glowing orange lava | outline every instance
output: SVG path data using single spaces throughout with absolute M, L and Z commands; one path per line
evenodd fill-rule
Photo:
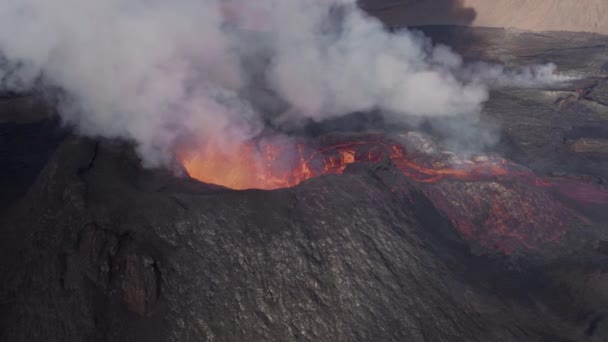
M 253 144 L 243 144 L 229 151 L 224 151 L 209 145 L 197 151 L 189 157 L 182 158 L 183 164 L 190 176 L 203 182 L 225 186 L 232 189 L 263 189 L 268 190 L 295 186 L 303 181 L 320 175 L 342 173 L 348 164 L 356 163 L 355 156 L 356 151 L 345 146 L 334 146 L 328 149 L 311 152 L 301 144 L 284 148 L 271 144 L 266 144 L 260 147 Z
M 608 191 L 587 179 L 563 177 L 538 178 L 530 169 L 493 155 L 482 155 L 467 159 L 448 154 L 431 155 L 407 150 L 404 146 L 377 135 L 368 135 L 347 141 L 321 141 L 313 143 L 247 143 L 227 151 L 213 144 L 208 144 L 203 148 L 182 155 L 182 162 L 189 174 L 200 181 L 221 185 L 234 189 L 274 189 L 291 187 L 311 178 L 328 174 L 342 174 L 349 165 L 360 163 L 392 164 L 395 169 L 408 178 L 418 183 L 421 190 L 433 203 L 435 207 L 445 214 L 465 239 L 474 239 L 482 246 L 497 249 L 507 254 L 521 248 L 528 250 L 538 249 L 545 243 L 557 243 L 576 220 L 587 220 L 584 216 L 576 214 L 557 198 L 568 199 L 582 204 L 603 207 L 608 205 Z M 391 192 L 398 192 L 401 188 L 411 201 L 407 185 L 397 179 L 389 180 Z M 437 186 L 439 181 L 448 181 Z
M 434 183 L 444 179 L 464 181 L 480 181 L 511 177 L 530 186 L 553 189 L 561 194 L 576 200 L 598 204 L 608 204 L 608 193 L 580 180 L 554 178 L 548 179 L 538 177 L 531 171 L 502 158 L 485 156 L 469 159 L 458 159 L 443 163 L 410 155 L 402 145 L 396 144 L 377 136 L 369 136 L 363 139 L 336 143 L 321 147 L 314 147 L 301 143 L 293 145 L 263 144 L 243 144 L 227 152 L 211 143 L 181 159 L 190 176 L 203 182 L 226 186 L 232 189 L 264 189 L 269 190 L 294 186 L 308 179 L 326 174 L 342 174 L 348 165 L 365 162 L 377 163 L 383 160 L 390 160 L 394 166 L 410 179 L 423 183 Z

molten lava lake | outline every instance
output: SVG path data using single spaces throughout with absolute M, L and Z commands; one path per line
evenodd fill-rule
M 402 145 L 379 136 L 369 136 L 354 140 L 317 144 L 297 143 L 286 145 L 267 143 L 261 144 L 245 143 L 227 151 L 212 144 L 184 154 L 181 160 L 190 176 L 203 182 L 219 185 L 238 190 L 249 189 L 263 189 L 268 190 L 291 187 L 311 178 L 329 174 L 342 174 L 349 165 L 359 163 L 377 163 L 389 161 L 407 177 L 421 183 L 433 183 L 446 178 L 468 181 L 481 180 L 493 177 L 509 175 L 524 175 L 505 160 L 497 157 L 480 156 L 465 160 L 437 160 L 436 156 L 422 154 L 418 152 L 410 152 Z
M 356 139 L 314 143 L 275 144 L 271 143 L 244 143 L 228 150 L 212 144 L 182 154 L 181 161 L 190 176 L 202 182 L 224 186 L 235 190 L 254 189 L 270 190 L 293 187 L 308 179 L 328 174 L 342 174 L 349 165 L 360 163 L 372 163 L 389 162 L 408 178 L 421 183 L 435 183 L 444 179 L 468 182 L 493 180 L 499 178 L 514 178 L 536 187 L 545 188 L 554 188 L 565 195 L 582 201 L 600 204 L 608 204 L 608 193 L 597 189 L 584 179 L 538 177 L 529 169 L 493 154 L 481 154 L 466 158 L 460 158 L 451 153 L 421 152 L 417 146 L 407 149 L 405 145 L 378 135 L 371 135 Z

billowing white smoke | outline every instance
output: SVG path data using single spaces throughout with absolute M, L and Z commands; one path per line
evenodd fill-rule
M 559 80 L 550 66 L 509 73 L 499 67 L 487 65 L 464 66 L 461 58 L 443 46 L 433 47 L 422 36 L 405 31 L 397 34 L 388 34 L 379 22 L 369 17 L 356 7 L 353 0 L 258 0 L 253 4 L 240 0 L 3 0 L 0 4 L 0 52 L 8 62 L 1 71 L 2 87 L 12 89 L 27 88 L 40 79 L 65 91 L 67 99 L 61 103 L 62 117 L 85 134 L 125 138 L 135 141 L 145 162 L 150 165 L 161 165 L 167 161 L 177 140 L 182 138 L 213 139 L 228 148 L 234 143 L 249 139 L 263 130 L 262 117 L 238 92 L 246 85 L 241 60 L 242 46 L 258 43 L 243 40 L 223 28 L 226 4 L 239 11 L 231 19 L 248 27 L 262 25 L 272 38 L 267 47 L 272 61 L 266 72 L 267 84 L 291 106 L 282 116 L 282 120 L 323 119 L 369 109 L 380 109 L 398 116 L 444 116 L 479 112 L 481 104 L 488 98 L 488 83 L 531 85 Z M 264 15 L 252 23 L 246 12 Z
M 278 34 L 279 40 L 272 77 L 277 90 L 298 110 L 298 114 L 321 120 L 330 115 L 337 115 L 358 110 L 378 108 L 406 115 L 433 116 L 477 112 L 481 103 L 487 99 L 487 88 L 479 83 L 461 83 L 450 69 L 459 62 L 459 57 L 444 47 L 432 48 L 422 37 L 406 32 L 392 35 L 387 33 L 379 22 L 370 18 L 353 6 L 341 10 L 334 19 L 341 20 L 340 26 L 323 29 L 328 19 L 326 6 L 318 5 L 308 10 L 306 1 L 289 1 L 282 3 L 275 3 L 274 25 L 282 27 Z

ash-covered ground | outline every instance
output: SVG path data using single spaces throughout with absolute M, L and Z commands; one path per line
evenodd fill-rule
M 51 109 L 35 96 L 16 97 L 8 95 L 0 100 L 0 230 L 0 339 L 4 341 L 548 341 L 608 341 L 607 261 L 608 247 L 606 204 L 602 200 L 608 178 L 608 36 L 578 33 L 530 33 L 491 29 L 463 29 L 436 27 L 423 29 L 438 41 L 447 40 L 468 58 L 496 61 L 512 66 L 549 62 L 557 63 L 559 70 L 580 79 L 560 88 L 501 89 L 494 91 L 484 107 L 483 121 L 498 128 L 501 139 L 486 151 L 498 153 L 542 178 L 566 180 L 596 194 L 587 203 L 512 177 L 471 180 L 444 180 L 424 185 L 403 175 L 392 162 L 354 164 L 343 174 L 317 177 L 290 189 L 235 191 L 205 184 L 164 170 L 144 169 L 128 143 L 80 138 L 58 124 Z M 436 124 L 417 128 L 432 137 L 445 135 Z

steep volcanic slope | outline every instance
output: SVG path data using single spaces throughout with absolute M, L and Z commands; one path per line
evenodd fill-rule
M 489 178 L 471 181 L 444 179 L 435 183 L 413 182 L 393 162 L 361 163 L 345 168 L 343 174 L 311 179 L 294 188 L 272 191 L 233 191 L 207 185 L 163 171 L 142 169 L 130 146 L 121 143 L 71 138 L 63 143 L 32 184 L 39 167 L 63 136 L 45 135 L 45 124 L 17 125 L 2 125 L 2 163 L 10 167 L 27 166 L 21 182 L 1 178 L 2 184 L 14 187 L 2 204 L 0 251 L 0 341 L 95 341 L 391 341 L 602 341 L 608 339 L 606 284 L 608 254 L 605 206 L 571 201 L 559 191 L 519 179 Z M 512 33 L 499 30 L 475 30 L 480 46 L 466 46 L 466 53 L 514 65 L 554 60 L 562 70 L 582 79 L 560 89 L 502 89 L 494 92 L 483 113 L 483 120 L 500 122 L 502 139 L 495 149 L 547 180 L 566 180 L 600 189 L 608 174 L 608 151 L 601 143 L 607 139 L 605 97 L 606 37 L 593 35 Z
M 424 194 L 411 187 L 405 177 L 400 177 L 401 190 L 392 192 L 388 183 L 401 176 L 390 167 L 380 169 L 363 166 L 343 174 L 314 179 L 295 188 L 269 192 L 221 190 L 186 179 L 177 179 L 162 171 L 142 171 L 129 148 L 121 144 L 70 139 L 62 145 L 23 201 L 4 221 L 1 253 L 2 340 L 10 341 L 32 340 L 61 341 L 105 340 L 114 341 L 178 341 L 223 340 L 308 341 L 432 340 L 509 341 L 583 338 L 596 310 L 584 302 L 565 308 L 554 304 L 573 291 L 581 291 L 586 284 L 566 279 L 572 290 L 557 287 L 551 290 L 552 278 L 565 277 L 561 268 L 546 274 L 538 271 L 532 261 L 507 262 L 524 270 L 511 271 L 504 266 L 499 253 L 483 252 L 483 256 L 473 256 L 448 222 Z M 562 257 L 555 253 L 536 262 L 544 266 Z M 583 273 L 594 274 L 595 266 Z
M 562 176 L 539 176 L 529 169 L 494 154 L 477 154 L 469 157 L 441 151 L 428 135 L 414 132 L 406 132 L 390 136 L 386 133 L 346 134 L 329 134 L 297 144 L 291 148 L 270 143 L 266 144 L 245 146 L 237 153 L 221 157 L 208 152 L 194 163 L 187 161 L 184 165 L 191 176 L 205 182 L 223 185 L 235 189 L 278 189 L 292 187 L 312 178 L 332 174 L 344 174 L 348 169 L 366 163 L 380 168 L 389 166 L 431 198 L 433 202 L 454 224 L 465 238 L 475 240 L 485 247 L 494 247 L 506 253 L 510 253 L 522 249 L 537 249 L 542 245 L 558 243 L 572 227 L 590 219 L 569 206 L 573 203 L 596 212 L 608 205 L 608 189 L 586 177 Z M 391 191 L 396 192 L 403 189 L 402 179 L 394 179 L 389 186 Z
M 51 120 L 46 120 L 41 122 L 25 125 L 8 124 L 0 125 L 0 170 L 0 184 L 2 191 L 0 194 L 0 208 L 13 200 L 17 196 L 22 195 L 35 178 L 47 160 L 49 154 L 54 150 L 61 139 L 62 135 L 57 128 L 57 123 Z M 44 138 L 40 139 L 35 135 L 39 135 Z M 47 134 L 54 131 L 57 132 L 54 134 Z

